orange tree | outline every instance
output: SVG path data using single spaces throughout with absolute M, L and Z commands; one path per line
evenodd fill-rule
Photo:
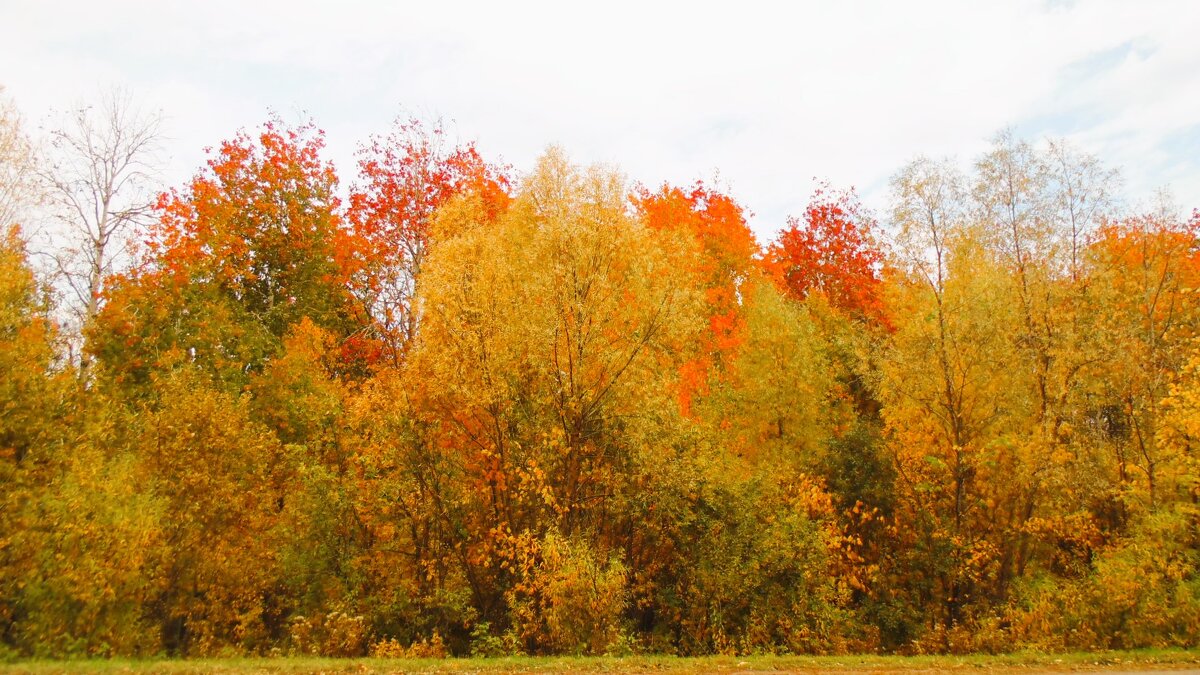
M 338 214 L 337 179 L 332 166 L 320 158 L 324 136 L 310 125 L 287 129 L 277 120 L 266 123 L 256 137 L 244 132 L 221 144 L 202 171 L 183 190 L 166 193 L 159 199 L 159 218 L 147 234 L 140 265 L 114 282 L 105 308 L 90 336 L 88 347 L 121 379 L 142 383 L 152 369 L 190 362 L 201 364 L 229 384 L 240 385 L 278 349 L 289 328 L 305 317 L 345 339 L 361 327 L 363 318 L 354 314 L 347 283 L 358 265 L 357 246 Z

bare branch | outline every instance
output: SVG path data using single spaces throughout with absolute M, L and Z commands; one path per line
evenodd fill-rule
M 45 243 L 55 261 L 56 282 L 72 295 L 69 310 L 82 328 L 98 313 L 107 280 L 128 263 L 129 238 L 151 213 L 160 188 L 156 168 L 159 163 L 161 115 L 140 111 L 125 92 L 114 90 L 103 94 L 95 105 L 81 105 L 60 115 L 46 136 L 42 158 L 36 173 L 46 194 L 53 226 Z

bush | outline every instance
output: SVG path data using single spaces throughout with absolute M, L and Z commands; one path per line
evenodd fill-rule
M 568 539 L 552 532 L 542 539 L 535 555 L 524 562 L 521 581 L 509 594 L 510 611 L 514 627 L 521 638 L 538 650 L 559 653 L 598 655 L 606 653 L 621 638 L 620 617 L 628 602 L 627 569 L 619 556 L 600 557 L 584 539 Z
M 519 656 L 524 654 L 518 638 L 514 632 L 510 630 L 501 635 L 492 634 L 491 623 L 484 621 L 476 623 L 471 632 L 471 639 L 470 656 L 477 658 L 488 658 L 510 656 Z
M 684 653 L 831 653 L 849 651 L 854 631 L 830 563 L 832 538 L 821 522 L 807 513 L 810 497 L 823 495 L 817 487 L 802 481 L 788 491 L 768 482 L 752 482 L 713 496 L 711 515 L 697 522 L 701 527 L 691 548 L 692 561 L 682 570 L 672 602 L 680 617 L 682 641 L 679 647 Z
M 362 656 L 366 654 L 369 634 L 365 617 L 358 615 L 353 616 L 341 609 L 335 609 L 325 614 L 312 618 L 301 616 L 293 618 L 291 624 L 291 639 L 294 652 L 298 654 L 332 657 L 345 657 Z
M 406 647 L 393 638 L 373 643 L 370 648 L 369 655 L 374 658 L 421 659 L 441 659 L 449 657 L 448 651 L 439 633 L 435 631 L 431 637 L 419 640 Z
M 1197 546 L 1196 524 L 1198 515 L 1191 505 L 1181 505 L 1147 516 L 1130 537 L 1099 555 L 1089 575 L 1077 580 L 1045 580 L 1026 588 L 1010 611 L 1011 631 L 1017 645 L 1048 650 L 1097 649 L 1125 649 L 1163 647 L 1194 647 L 1200 644 L 1200 550 Z

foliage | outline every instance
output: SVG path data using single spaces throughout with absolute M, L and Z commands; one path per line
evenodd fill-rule
M 162 194 L 158 204 L 159 219 L 149 230 L 140 265 L 114 281 L 89 341 L 89 349 L 122 380 L 144 385 L 153 370 L 192 362 L 211 370 L 231 386 L 241 387 L 248 373 L 257 371 L 278 350 L 283 337 L 303 318 L 342 337 L 350 335 L 357 325 L 347 284 L 357 265 L 357 245 L 342 225 L 334 169 L 320 158 L 324 135 L 310 125 L 292 128 L 270 120 L 255 138 L 244 132 L 222 144 L 186 189 Z
M 374 321 L 378 340 L 394 364 L 398 362 L 416 336 L 419 315 L 414 306 L 417 280 L 430 247 L 433 224 L 439 210 L 456 197 L 470 195 L 479 200 L 489 220 L 508 208 L 509 179 L 501 168 L 488 165 L 472 144 L 448 148 L 447 132 L 441 122 L 427 125 L 416 119 L 397 119 L 390 134 L 375 138 L 360 151 L 359 169 L 362 183 L 351 195 L 348 217 L 360 249 L 360 264 L 352 284 L 355 294 Z
M 371 658 L 402 659 L 444 659 L 449 655 L 439 632 L 435 631 L 429 639 L 424 638 L 405 647 L 394 639 L 373 643 L 370 649 Z
M 1078 649 L 1121 649 L 1193 645 L 1200 635 L 1200 543 L 1196 538 L 1197 510 L 1190 504 L 1152 515 L 1129 536 L 1099 556 L 1089 574 L 1079 579 L 1066 581 L 1040 580 L 1023 593 L 1010 615 L 1012 640 L 1022 646 L 1051 650 Z
M 557 653 L 598 655 L 608 652 L 620 638 L 620 619 L 627 601 L 627 569 L 619 557 L 601 559 L 584 540 L 570 541 L 553 532 L 546 535 L 530 553 L 518 561 L 518 583 L 511 589 L 507 598 L 515 631 L 526 644 L 533 645 L 535 650 Z
M 292 618 L 290 626 L 290 639 L 296 653 L 317 656 L 345 657 L 360 656 L 366 652 L 369 637 L 366 619 L 360 615 L 351 616 L 344 611 L 337 609 L 310 619 L 304 616 L 296 616 Z
M 774 241 L 759 245 L 738 201 L 712 186 L 634 188 L 612 167 L 578 165 L 553 147 L 522 177 L 484 159 L 474 144 L 451 144 L 442 125 L 403 121 L 361 149 L 358 180 L 344 197 L 318 128 L 272 121 L 220 144 L 191 182 L 162 196 L 131 269 L 92 280 L 101 289 L 78 360 L 16 228 L 0 236 L 0 655 L 15 656 L 265 655 L 397 658 L 533 655 L 923 653 L 1197 646 L 1200 626 L 1200 393 L 1200 214 L 1116 214 L 1112 172 L 1062 143 L 1030 144 L 1002 132 L 969 169 L 921 157 L 897 172 L 884 227 L 848 192 L 824 184 Z
M 802 299 L 813 293 L 823 293 L 833 306 L 856 317 L 886 324 L 887 320 L 883 312 L 881 268 L 884 262 L 884 254 L 878 242 L 878 225 L 866 210 L 853 190 L 835 191 L 827 184 L 822 184 L 816 190 L 801 219 L 792 217 L 767 252 L 768 264 L 779 277 L 783 287 L 791 296 Z

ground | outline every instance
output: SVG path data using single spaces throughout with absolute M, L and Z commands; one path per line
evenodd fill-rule
M 956 671 L 974 673 L 1103 672 L 1200 672 L 1200 649 L 1058 654 L 1025 653 L 994 656 L 969 656 L 907 657 L 867 655 L 830 657 L 765 656 L 684 658 L 660 656 L 580 658 L 574 657 L 418 660 L 286 658 L 180 660 L 157 659 L 135 660 L 36 661 L 0 664 L 0 673 L 27 673 L 31 675 L 58 673 L 151 673 L 188 674 L 257 673 L 338 673 L 368 675 L 374 673 L 730 673 L 827 672 L 867 673 Z

